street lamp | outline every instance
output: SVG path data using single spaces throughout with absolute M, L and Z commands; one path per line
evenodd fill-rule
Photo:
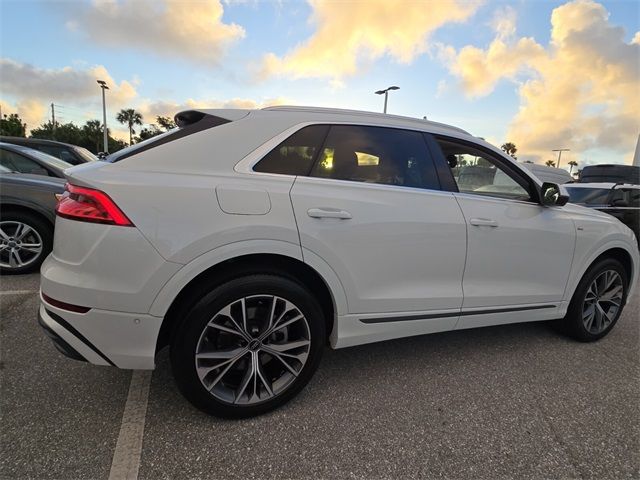
M 107 90 L 110 88 L 106 84 L 106 82 L 102 80 L 97 80 L 98 85 L 99 84 L 102 91 L 103 116 L 104 138 L 104 145 L 103 147 L 104 153 L 108 153 L 108 132 L 106 118 L 106 109 L 105 94 L 105 90 Z
M 374 93 L 380 95 L 384 94 L 385 95 L 384 100 L 384 106 L 383 113 L 385 113 L 386 115 L 387 110 L 388 92 L 391 90 L 397 90 L 400 88 L 397 86 L 391 86 L 383 90 L 379 90 Z
M 570 151 L 570 149 L 562 148 L 564 149 L 555 149 L 551 150 L 554 152 L 558 152 L 558 158 L 556 168 L 560 168 L 560 165 L 561 155 L 563 151 Z

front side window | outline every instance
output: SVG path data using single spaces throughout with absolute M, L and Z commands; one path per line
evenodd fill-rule
M 311 173 L 313 177 L 402 186 L 436 189 L 440 188 L 435 168 L 421 133 L 412 131 L 390 128 L 347 125 L 333 125 L 330 130 L 322 149 Z
M 570 198 L 571 203 L 593 206 L 596 205 L 602 206 L 607 205 L 609 196 L 611 190 L 607 188 L 593 188 L 571 187 L 565 186 Z
M 475 148 L 464 143 L 459 143 L 454 140 L 435 138 L 443 153 L 447 161 L 460 192 L 502 198 L 527 201 L 531 200 L 531 195 L 528 190 L 526 181 L 520 178 L 504 166 L 491 155 L 482 150 Z
M 636 208 L 640 207 L 640 188 L 631 189 L 629 188 L 622 188 L 618 187 L 613 189 L 611 194 L 611 198 L 610 202 L 612 206 L 617 207 L 632 207 Z
M 253 170 L 257 172 L 307 176 L 311 169 L 317 152 L 323 142 L 329 127 L 328 125 L 313 125 L 302 128 L 292 135 L 270 152 L 259 162 L 255 166 Z

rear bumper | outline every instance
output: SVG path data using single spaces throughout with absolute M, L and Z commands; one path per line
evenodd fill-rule
M 153 316 L 92 309 L 85 313 L 76 313 L 60 309 L 48 304 L 42 298 L 38 314 L 38 321 L 59 351 L 68 356 L 77 360 L 83 360 L 97 365 L 114 366 L 126 369 L 153 369 L 155 365 L 156 340 L 163 319 Z

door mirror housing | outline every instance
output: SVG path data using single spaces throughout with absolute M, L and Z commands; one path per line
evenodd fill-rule
M 558 185 L 553 183 L 548 182 L 544 182 L 541 188 L 541 204 L 545 206 L 562 206 L 566 204 L 569 200 L 569 196 L 562 194 Z

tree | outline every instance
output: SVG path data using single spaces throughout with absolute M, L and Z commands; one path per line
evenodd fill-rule
M 570 167 L 569 173 L 571 174 L 572 172 L 573 167 L 577 167 L 578 165 L 578 163 L 576 161 L 572 160 L 568 162 L 568 164 Z
M 168 117 L 161 116 L 157 116 L 156 119 L 158 125 L 166 131 L 170 130 L 176 127 L 176 125 L 174 121 Z
M 95 151 L 97 152 L 101 151 L 101 142 L 103 142 L 103 130 L 101 122 L 98 120 L 88 120 L 82 128 L 82 132 L 86 138 L 86 142 L 90 142 L 91 148 L 90 149 L 91 151 L 95 145 Z
M 54 124 L 50 121 L 48 121 L 37 128 L 30 131 L 30 136 L 33 138 L 37 138 L 54 140 L 75 145 L 82 145 L 84 137 L 83 130 L 71 122 L 65 124 L 55 123 L 55 139 L 53 134 Z
M 547 160 L 545 163 L 546 166 L 555 167 L 556 165 L 554 160 Z
M 133 139 L 133 135 L 135 132 L 134 125 L 142 125 L 142 115 L 138 112 L 133 109 L 123 109 L 116 115 L 116 120 L 122 124 L 126 124 L 128 127 L 130 136 L 130 140 L 129 144 L 132 145 Z
M 517 152 L 517 148 L 515 144 L 511 142 L 505 142 L 501 147 L 502 150 L 506 153 L 511 156 L 515 159 L 517 159 L 516 152 Z
M 137 143 L 148 139 L 163 133 L 155 124 L 150 124 L 148 128 L 146 127 L 141 130 L 138 137 L 135 138 Z
M 0 135 L 3 135 L 19 137 L 26 137 L 26 124 L 22 122 L 22 120 L 19 115 L 14 113 L 9 115 L 10 116 L 4 115 L 0 122 Z

